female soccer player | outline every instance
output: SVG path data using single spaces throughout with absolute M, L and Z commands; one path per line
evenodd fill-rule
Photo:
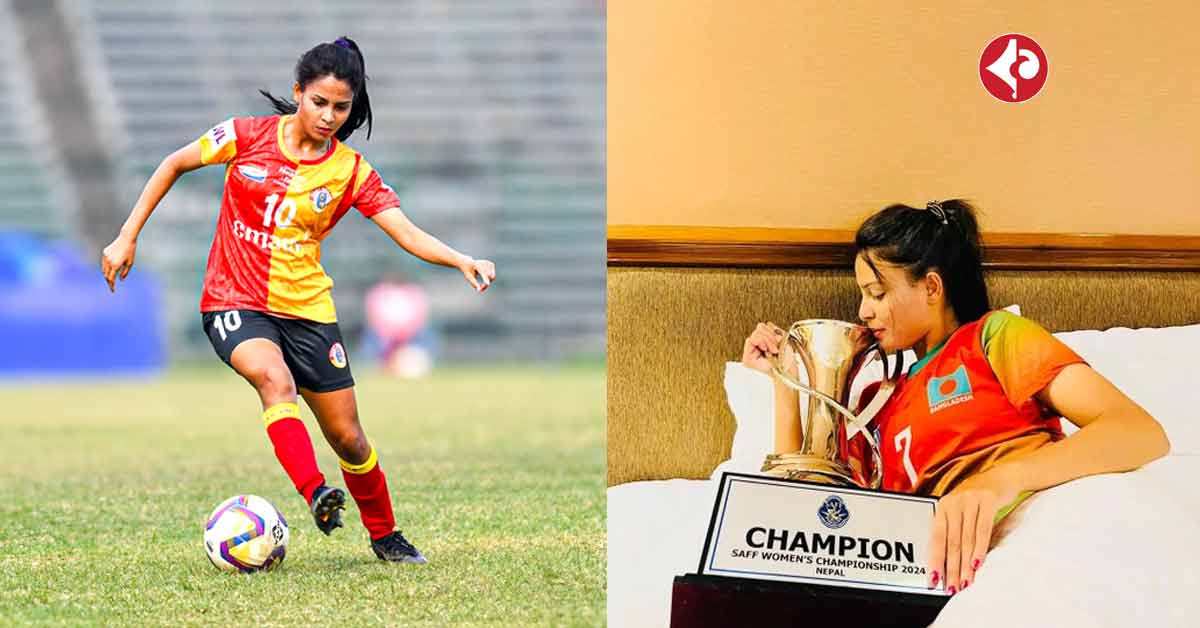
M 345 492 L 327 485 L 317 465 L 311 440 L 298 414 L 297 391 L 315 414 L 324 436 L 338 456 L 346 485 L 356 502 L 376 556 L 387 561 L 425 563 L 425 557 L 396 530 L 391 501 L 377 455 L 360 424 L 348 358 L 336 320 L 330 280 L 319 263 L 320 242 L 352 207 L 372 220 L 403 249 L 429 262 L 458 268 L 479 293 L 487 289 L 496 276 L 492 262 L 463 255 L 413 225 L 401 211 L 399 198 L 358 152 L 342 143 L 366 123 L 369 137 L 372 122 L 363 55 L 354 41 L 344 37 L 307 50 L 296 64 L 292 103 L 263 92 L 280 116 L 228 119 L 166 158 L 151 177 L 117 238 L 102 251 L 102 270 L 111 291 L 117 277 L 124 281 L 134 262 L 137 237 L 152 212 L 180 175 L 205 165 L 225 164 L 225 185 L 215 238 L 210 252 L 200 306 L 203 326 L 218 356 L 255 388 L 262 402 L 262 417 L 276 456 L 299 493 L 305 498 L 318 528 L 327 535 L 341 523 Z
M 1032 492 L 1088 475 L 1131 470 L 1166 454 L 1170 445 L 1158 422 L 1084 362 L 1082 358 L 1032 320 L 991 308 L 984 280 L 978 229 L 973 207 L 962 201 L 931 202 L 925 209 L 893 204 L 870 217 L 857 231 L 855 272 L 862 298 L 858 314 L 887 353 L 912 349 L 917 357 L 871 424 L 880 446 L 884 489 L 939 497 L 931 539 L 930 587 L 943 578 L 951 595 L 971 584 L 988 550 L 994 523 Z M 776 382 L 776 453 L 787 453 L 801 449 L 798 393 Z M 744 344 L 743 364 L 769 374 L 771 356 L 778 355 L 784 331 L 770 323 L 760 323 Z M 860 470 L 869 466 L 864 439 L 856 435 L 849 447 Z M 1063 416 L 1081 429 L 1066 439 L 1058 421 Z M 863 406 L 879 387 L 875 383 L 863 392 Z

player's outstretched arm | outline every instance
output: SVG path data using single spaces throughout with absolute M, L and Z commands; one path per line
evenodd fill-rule
M 482 292 L 488 288 L 496 276 L 495 265 L 489 260 L 478 260 L 460 253 L 414 225 L 399 208 L 392 208 L 373 215 L 371 219 L 400 246 L 410 253 L 428 262 L 459 269 L 477 291 Z
M 127 276 L 134 262 L 137 237 L 151 214 L 178 178 L 183 174 L 202 166 L 200 142 L 193 142 L 171 154 L 162 161 L 145 186 L 130 215 L 122 227 L 118 236 L 103 250 L 101 264 L 103 274 L 111 292 L 115 291 L 115 281 L 118 277 L 123 281 Z

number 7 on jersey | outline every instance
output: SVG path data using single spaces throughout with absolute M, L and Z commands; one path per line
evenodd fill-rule
M 915 488 L 917 483 L 917 475 L 911 461 L 910 454 L 912 435 L 911 427 L 910 425 L 896 435 L 894 442 L 897 453 L 902 453 L 903 466 L 910 482 L 910 485 Z

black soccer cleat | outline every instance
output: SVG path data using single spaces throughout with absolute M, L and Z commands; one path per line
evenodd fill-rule
M 323 485 L 314 492 L 310 508 L 317 528 L 326 535 L 330 535 L 334 529 L 343 526 L 341 516 L 345 506 L 345 494 L 342 489 Z
M 419 564 L 426 564 L 428 560 L 397 530 L 386 536 L 371 542 L 371 546 L 378 558 L 386 561 Z

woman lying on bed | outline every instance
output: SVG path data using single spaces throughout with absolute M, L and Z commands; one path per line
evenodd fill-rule
M 973 582 L 988 550 L 994 524 L 1032 492 L 1085 476 L 1134 469 L 1168 453 L 1170 443 L 1158 422 L 1036 322 L 991 307 L 984 279 L 977 222 L 972 207 L 963 201 L 930 202 L 924 210 L 895 204 L 871 216 L 856 232 L 855 278 L 862 293 L 859 316 L 888 354 L 912 348 L 917 358 L 871 424 L 881 449 L 884 489 L 940 497 L 933 524 L 930 567 L 932 588 L 944 577 L 951 595 Z M 775 453 L 799 451 L 802 439 L 797 393 L 776 380 Z M 768 374 L 771 370 L 769 357 L 778 354 L 784 331 L 770 323 L 760 323 L 744 344 L 743 364 Z M 852 463 L 862 469 L 863 438 L 851 440 Z M 1081 429 L 1070 437 L 1064 437 L 1058 418 L 1065 417 Z M 863 391 L 862 407 L 878 387 L 874 384 Z

